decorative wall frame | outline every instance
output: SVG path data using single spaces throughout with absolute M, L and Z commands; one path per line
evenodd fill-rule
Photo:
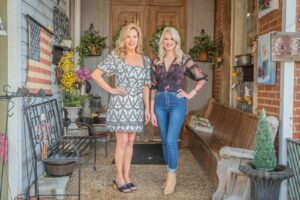
M 275 85 L 276 83 L 276 62 L 272 62 L 270 58 L 271 56 L 271 33 L 266 34 L 258 37 L 258 47 L 257 52 L 258 50 L 257 61 L 257 84 L 271 85 Z
M 279 0 L 258 0 L 258 7 L 259 17 L 261 17 L 268 14 L 269 13 L 279 8 Z
M 52 40 L 53 33 L 46 28 L 37 21 L 28 15 L 27 14 L 28 34 L 29 47 L 28 58 L 28 63 L 26 83 L 26 87 L 31 94 L 36 94 L 42 89 L 45 91 L 46 95 L 52 95 L 51 69 L 52 53 L 52 46 L 53 38 Z
M 300 33 L 298 32 L 272 32 L 271 35 L 271 60 L 274 61 L 300 61 Z
M 54 39 L 57 43 L 61 43 L 64 38 L 69 35 L 69 19 L 67 15 L 59 8 L 59 7 L 55 6 L 53 8 L 53 17 L 54 35 Z

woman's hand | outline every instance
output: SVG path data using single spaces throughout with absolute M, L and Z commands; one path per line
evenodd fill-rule
M 125 88 L 120 88 L 122 87 L 118 88 L 112 88 L 112 89 L 110 93 L 114 95 L 125 95 L 127 92 Z
M 177 97 L 180 98 L 184 98 L 185 96 L 186 99 L 190 99 L 194 97 L 197 93 L 195 90 L 190 91 L 192 92 L 186 93 L 184 90 L 180 89 L 177 91 Z
M 149 123 L 147 122 L 149 122 L 151 117 L 150 114 L 149 109 L 145 109 L 145 125 Z
M 151 115 L 151 122 L 153 126 L 157 127 L 158 125 L 157 126 L 157 121 L 156 116 L 154 112 L 152 112 Z

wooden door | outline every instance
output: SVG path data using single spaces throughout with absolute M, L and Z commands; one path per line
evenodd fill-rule
M 177 6 L 167 5 L 169 6 L 164 5 L 162 6 L 151 6 L 151 13 L 150 18 L 151 16 L 150 23 L 150 31 L 148 37 L 150 42 L 150 40 L 157 27 L 168 26 L 169 26 L 173 27 L 177 29 L 180 35 L 182 41 L 185 41 L 185 24 L 186 20 L 185 15 L 185 7 L 182 5 Z M 154 58 L 155 56 L 151 50 L 150 46 L 148 44 L 148 53 L 150 57 L 150 58 Z M 183 45 L 183 49 L 185 50 L 184 46 L 186 45 Z
M 135 23 L 139 25 L 141 27 L 143 35 L 145 36 L 148 31 L 147 20 L 148 15 L 149 11 L 149 6 L 141 5 L 129 5 L 131 6 L 125 5 L 112 5 L 111 20 L 112 18 L 111 28 L 111 32 L 112 34 L 110 40 L 112 45 L 112 39 L 118 29 L 123 25 L 127 23 Z

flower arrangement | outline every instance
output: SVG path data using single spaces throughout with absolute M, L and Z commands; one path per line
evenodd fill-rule
M 82 67 L 76 71 L 75 74 L 78 79 L 82 82 L 87 81 L 85 80 L 90 80 L 91 78 L 91 71 L 86 67 Z
M 59 81 L 59 89 L 63 94 L 63 98 L 64 106 L 67 107 L 81 107 L 82 103 L 89 97 L 80 95 L 80 94 L 78 90 L 81 82 L 81 79 L 84 75 L 84 79 L 88 78 L 88 74 L 87 69 L 80 69 L 76 71 L 75 69 L 74 58 L 74 53 L 75 52 L 71 51 L 68 53 L 60 59 L 58 66 L 58 68 L 61 73 L 61 77 Z
M 79 79 L 81 84 L 80 85 L 80 93 L 81 95 L 85 95 L 86 91 L 86 88 L 87 80 L 90 80 L 91 78 L 91 72 L 87 67 L 83 67 L 79 69 L 75 72 L 76 77 Z
M 68 53 L 60 59 L 58 66 L 61 72 L 61 76 L 60 83 L 59 87 L 61 92 L 65 92 L 69 93 L 78 87 L 78 86 L 80 82 L 76 75 L 75 74 L 74 54 L 74 53 L 75 52 L 71 51 Z

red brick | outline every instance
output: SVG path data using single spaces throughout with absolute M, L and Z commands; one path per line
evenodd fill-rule
M 300 115 L 300 109 L 295 109 L 294 114 L 295 115 Z
M 294 107 L 296 108 L 300 108 L 300 101 L 294 101 Z
M 293 136 L 294 139 L 300 139 L 300 133 L 294 133 Z

